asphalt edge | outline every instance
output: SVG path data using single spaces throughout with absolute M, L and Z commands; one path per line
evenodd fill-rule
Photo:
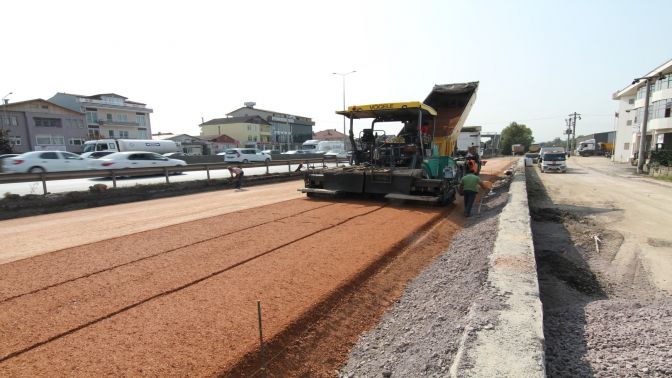
M 499 216 L 498 232 L 493 251 L 489 258 L 488 276 L 484 296 L 489 297 L 486 302 L 482 297 L 477 299 L 470 309 L 468 316 L 468 323 L 461 338 L 456 356 L 450 369 L 450 377 L 546 377 L 545 364 L 542 304 L 540 298 L 525 179 L 525 167 L 521 158 L 514 169 L 514 176 L 510 186 L 508 202 Z M 499 305 L 488 305 L 494 301 Z

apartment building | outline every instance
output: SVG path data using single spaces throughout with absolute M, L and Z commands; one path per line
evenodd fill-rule
M 242 145 L 246 147 L 254 147 L 263 149 L 271 143 L 271 124 L 257 115 L 248 116 L 220 118 L 210 120 L 199 125 L 201 129 L 200 136 L 203 139 L 213 139 L 225 135 L 237 141 Z
M 54 103 L 78 112 L 84 113 L 85 117 L 87 133 L 87 139 L 115 138 L 134 139 L 151 139 L 151 129 L 150 114 L 154 111 L 142 103 L 128 100 L 127 98 L 113 93 L 101 94 L 86 96 L 59 92 L 48 100 Z
M 285 151 L 288 150 L 299 149 L 304 141 L 312 139 L 312 129 L 315 124 L 311 118 L 267 110 L 255 109 L 256 103 L 252 102 L 245 102 L 245 106 L 228 113 L 227 116 L 234 117 L 240 117 L 259 116 L 270 124 L 270 143 L 273 149 Z
M 642 76 L 651 78 L 649 81 L 650 89 L 646 138 L 647 151 L 665 149 L 672 150 L 672 59 Z M 614 160 L 621 162 L 631 161 L 639 152 L 639 148 L 646 96 L 646 80 L 639 80 L 615 93 L 612 98 L 618 102 L 615 150 Z
M 7 131 L 15 153 L 20 153 L 37 150 L 60 150 L 78 153 L 83 151 L 83 144 L 87 137 L 84 114 L 42 99 L 34 99 L 13 103 L 4 104 L 0 109 L 0 126 Z

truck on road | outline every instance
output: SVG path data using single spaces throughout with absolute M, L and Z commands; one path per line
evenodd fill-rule
M 311 153 L 316 153 L 321 154 L 332 151 L 335 152 L 339 152 L 344 151 L 345 147 L 343 141 L 337 141 L 315 140 L 308 140 L 302 144 L 302 149 L 310 152 Z
M 597 142 L 596 139 L 589 139 L 581 142 L 577 148 L 577 152 L 579 155 L 584 157 L 589 156 L 603 156 L 610 157 L 614 146 L 612 143 L 601 142 Z
M 130 139 L 99 139 L 84 142 L 84 149 L 82 155 L 88 154 L 97 151 L 112 151 L 116 152 L 137 151 L 155 152 L 161 154 L 180 151 L 180 144 L 169 140 L 152 140 Z
M 513 144 L 511 147 L 512 155 L 515 156 L 519 155 L 523 155 L 525 151 L 524 145 L 520 144 Z

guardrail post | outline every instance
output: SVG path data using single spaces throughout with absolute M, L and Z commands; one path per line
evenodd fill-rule
M 116 178 L 116 174 L 115 174 L 114 170 L 111 170 L 111 175 L 113 182 L 113 188 L 116 188 L 117 186 Z
M 292 173 L 291 172 L 291 160 L 288 160 L 288 172 Z
M 43 173 L 40 173 L 41 181 L 42 179 L 43 189 L 43 194 L 46 195 L 47 195 L 47 191 L 46 180 Z
M 169 177 L 168 168 L 166 167 L 164 167 L 164 172 L 166 180 L 167 185 L 168 184 L 170 183 L 169 181 Z
M 326 163 L 325 159 L 326 160 L 324 156 L 323 155 L 322 160 L 323 168 L 326 168 Z
M 209 166 L 207 165 L 205 165 L 206 170 L 207 174 L 207 179 L 209 182 L 211 178 L 210 177 L 210 173 Z
M 265 161 L 266 169 L 266 174 L 268 175 L 270 173 L 269 170 L 269 161 Z

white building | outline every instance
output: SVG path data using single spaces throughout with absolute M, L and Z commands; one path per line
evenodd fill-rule
M 672 59 L 641 77 L 656 77 L 650 80 L 650 90 L 649 107 L 646 138 L 648 150 L 665 149 L 672 149 Z M 640 80 L 615 93 L 612 98 L 620 102 L 617 114 L 617 129 L 615 146 L 614 161 L 629 162 L 639 150 L 641 124 L 643 120 L 646 91 L 645 80 Z

